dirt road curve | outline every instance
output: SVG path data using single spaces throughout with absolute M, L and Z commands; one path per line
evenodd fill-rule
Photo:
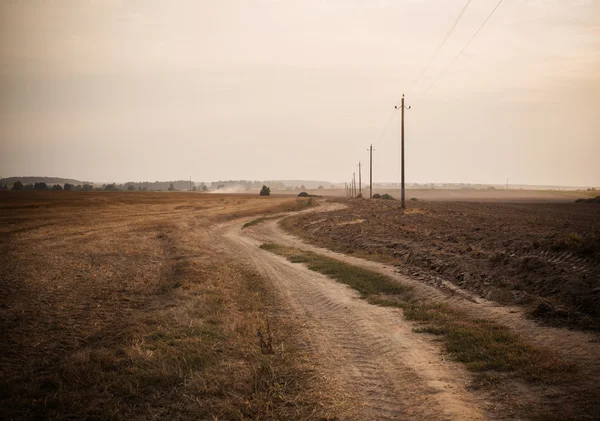
M 446 302 L 468 313 L 471 317 L 493 320 L 507 327 L 526 338 L 530 342 L 542 348 L 550 349 L 566 360 L 576 363 L 580 367 L 590 376 L 592 382 L 597 382 L 600 377 L 600 339 L 596 333 L 545 326 L 541 325 L 526 317 L 524 309 L 516 306 L 503 306 L 474 295 L 448 282 L 444 282 L 441 286 L 437 288 L 400 274 L 393 266 L 338 253 L 310 245 L 295 237 L 287 234 L 278 227 L 276 221 L 269 221 L 255 229 L 251 234 L 261 242 L 272 242 L 317 253 L 340 260 L 350 264 L 384 274 L 397 280 L 401 283 L 412 287 L 422 298 Z M 331 210 L 323 206 L 324 211 Z
M 239 261 L 247 261 L 272 281 L 292 315 L 305 325 L 307 351 L 317 359 L 317 369 L 332 383 L 332 390 L 328 392 L 337 394 L 351 404 L 354 419 L 375 419 L 480 420 L 487 419 L 482 408 L 485 402 L 480 402 L 464 388 L 468 378 L 461 367 L 444 359 L 437 346 L 413 332 L 410 324 L 403 320 L 398 310 L 370 305 L 349 288 L 326 277 L 258 248 L 263 241 L 260 237 L 261 227 L 241 232 L 241 223 L 235 222 L 220 227 L 223 253 L 229 253 Z

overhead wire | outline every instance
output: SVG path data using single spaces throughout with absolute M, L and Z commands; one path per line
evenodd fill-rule
M 468 47 L 475 38 L 480 32 L 501 4 L 503 0 L 499 0 L 497 4 L 484 21 L 468 42 L 456 56 L 453 60 L 427 90 L 415 100 L 418 100 L 425 96 L 437 83 L 447 72 L 454 64 Z
M 465 4 L 457 17 L 441 42 L 436 49 L 433 54 L 429 59 L 427 63 L 418 75 L 411 85 L 408 92 L 410 93 L 417 84 L 428 69 L 439 53 L 460 21 L 466 10 L 469 6 L 472 0 L 467 0 Z
M 396 110 L 394 108 L 390 114 L 384 129 L 382 133 L 379 137 L 375 143 L 379 142 L 385 135 L 386 134 L 391 122 Z

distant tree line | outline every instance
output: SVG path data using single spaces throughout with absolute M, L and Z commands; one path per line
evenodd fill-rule
M 51 190 L 60 191 L 64 190 L 71 191 L 69 190 L 82 191 L 90 191 L 95 190 L 94 186 L 90 184 L 80 184 L 74 185 L 69 183 L 65 183 L 64 186 L 59 184 L 49 185 L 44 182 L 39 182 L 35 183 L 23 184 L 19 179 L 13 183 L 13 187 L 9 190 L 18 191 L 44 191 Z M 2 186 L 4 191 L 8 189 L 7 186 Z
M 27 191 L 45 191 L 50 190 L 63 191 L 175 191 L 190 190 L 190 180 L 184 180 L 161 182 L 129 182 L 121 184 L 113 183 L 103 184 L 100 186 L 95 186 L 91 183 L 75 184 L 71 183 L 57 184 L 51 184 L 44 182 L 39 182 L 24 184 L 21 180 L 17 180 L 12 183 L 11 189 L 7 184 L 0 185 L 0 190 Z M 192 191 L 208 191 L 208 187 L 202 182 L 198 187 L 192 182 Z

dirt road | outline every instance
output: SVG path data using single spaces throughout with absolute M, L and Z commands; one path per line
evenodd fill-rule
M 348 407 L 354 419 L 376 419 L 479 420 L 488 419 L 483 409 L 486 404 L 465 389 L 468 378 L 462 367 L 446 360 L 435 344 L 412 332 L 412 325 L 404 321 L 399 310 L 370 305 L 359 297 L 357 293 L 346 286 L 258 248 L 265 239 L 261 226 L 241 232 L 241 223 L 235 222 L 221 226 L 222 250 L 239 261 L 246 261 L 270 279 L 294 318 L 305 327 L 307 353 L 315 358 L 316 367 L 331 384 L 330 394 L 337 394 Z M 266 224 L 269 240 L 281 240 L 274 237 L 273 224 Z
M 361 299 L 355 291 L 327 277 L 314 272 L 301 265 L 290 263 L 284 258 L 261 250 L 259 246 L 264 243 L 274 243 L 310 251 L 384 274 L 412 287 L 418 295 L 425 299 L 449 303 L 475 318 L 489 319 L 508 327 L 534 345 L 549 350 L 577 366 L 584 375 L 569 393 L 582 393 L 594 397 L 596 380 L 600 377 L 600 343 L 596 334 L 539 325 L 526 317 L 521 308 L 498 305 L 447 283 L 436 288 L 402 275 L 392 266 L 337 253 L 305 243 L 301 240 L 282 231 L 277 220 L 269 220 L 242 231 L 240 221 L 221 226 L 219 235 L 223 242 L 223 251 L 253 266 L 271 281 L 292 315 L 304 326 L 308 355 L 312 355 L 322 375 L 330 380 L 332 387 L 331 393 L 335 393 L 351 404 L 350 419 L 474 419 L 521 419 L 522 413 L 509 413 L 516 407 L 525 407 L 549 409 L 556 406 L 558 394 L 553 388 L 539 388 L 520 383 L 511 385 L 510 396 L 506 395 L 497 400 L 492 394 L 467 388 L 473 378 L 462 366 L 446 359 L 439 346 L 429 337 L 414 333 L 412 324 L 406 321 L 399 310 L 374 306 Z M 327 204 L 316 211 L 320 212 L 334 210 L 341 205 Z

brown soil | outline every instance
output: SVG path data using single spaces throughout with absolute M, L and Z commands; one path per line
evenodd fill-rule
M 517 304 L 526 306 L 532 316 L 553 324 L 596 329 L 600 328 L 600 208 L 596 204 L 578 203 L 496 203 L 410 202 L 403 213 L 397 201 L 365 200 L 344 201 L 348 208 L 320 215 L 302 215 L 287 219 L 284 223 L 292 232 L 317 244 L 341 252 L 350 253 L 391 264 L 396 264 L 399 271 L 429 284 L 468 291 L 476 296 L 496 301 L 503 304 Z

